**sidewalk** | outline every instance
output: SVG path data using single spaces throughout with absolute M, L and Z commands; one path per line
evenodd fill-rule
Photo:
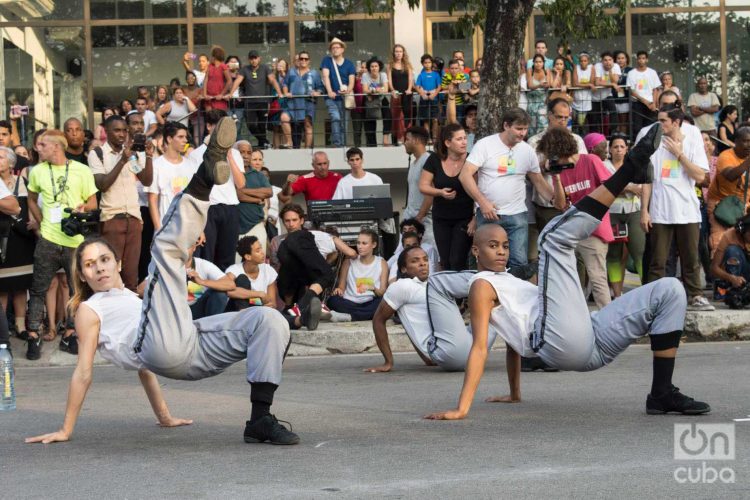
M 378 352 L 370 321 L 367 322 L 333 323 L 321 322 L 318 329 L 312 332 L 303 329 L 292 332 L 292 343 L 289 350 L 289 356 L 305 356 L 335 354 L 350 354 L 372 352 Z M 711 312 L 688 312 L 685 325 L 686 341 L 739 340 L 750 340 L 750 309 L 738 310 L 729 309 L 721 303 L 714 303 L 716 310 Z M 43 344 L 42 359 L 35 361 L 30 361 L 25 358 L 26 344 L 14 337 L 11 342 L 15 358 L 16 366 L 75 366 L 77 357 L 59 350 L 59 337 L 55 341 Z M 390 344 L 393 352 L 405 352 L 414 350 L 402 327 L 389 321 L 388 326 Z M 96 353 L 95 364 L 108 364 Z M 496 347 L 504 347 L 501 342 Z

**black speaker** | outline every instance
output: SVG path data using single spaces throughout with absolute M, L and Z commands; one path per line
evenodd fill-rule
M 68 61 L 68 73 L 74 77 L 81 77 L 83 69 L 83 62 L 81 58 L 73 58 Z

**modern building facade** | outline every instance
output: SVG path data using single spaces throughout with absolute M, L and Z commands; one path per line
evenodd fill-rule
M 458 14 L 447 11 L 453 0 L 423 0 L 419 9 L 410 11 L 404 2 L 397 2 L 395 13 L 370 16 L 361 9 L 357 13 L 336 16 L 334 21 L 316 21 L 316 0 L 0 0 L 0 31 L 3 42 L 3 55 L 0 59 L 0 115 L 6 116 L 11 103 L 31 105 L 30 128 L 59 126 L 66 117 L 77 116 L 92 129 L 97 109 L 106 104 L 115 104 L 125 97 L 133 98 L 136 86 L 166 84 L 174 77 L 185 79 L 180 62 L 185 52 L 208 53 L 212 44 L 222 45 L 228 53 L 244 59 L 249 49 L 259 50 L 266 63 L 277 57 L 289 60 L 290 55 L 303 48 L 309 51 L 314 62 L 320 61 L 327 49 L 327 41 L 334 36 L 348 43 L 347 56 L 353 60 L 364 60 L 375 54 L 385 59 L 393 43 L 404 44 L 415 63 L 424 51 L 448 58 L 454 49 L 463 49 L 470 65 L 483 51 L 481 32 L 468 39 L 456 36 L 452 28 Z M 632 54 L 641 49 L 651 52 L 651 66 L 659 70 L 670 70 L 685 95 L 693 91 L 696 76 L 705 74 L 724 102 L 739 105 L 743 117 L 750 116 L 750 0 L 631 0 L 619 33 L 607 40 L 586 40 L 572 45 L 573 50 L 601 51 L 623 49 Z M 557 43 L 539 11 L 535 11 L 527 28 L 527 52 L 532 53 L 535 39 L 545 38 L 553 52 Z

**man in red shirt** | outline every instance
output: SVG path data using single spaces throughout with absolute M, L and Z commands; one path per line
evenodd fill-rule
M 299 193 L 303 193 L 306 201 L 328 200 L 332 199 L 337 186 L 342 176 L 335 172 L 329 172 L 330 163 L 326 153 L 320 151 L 313 154 L 312 164 L 313 172 L 300 176 L 291 173 L 282 187 L 282 191 L 278 196 L 279 200 L 284 204 L 289 203 L 293 195 Z

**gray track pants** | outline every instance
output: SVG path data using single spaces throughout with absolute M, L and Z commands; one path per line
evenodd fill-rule
M 589 312 L 576 269 L 575 248 L 579 241 L 587 238 L 602 221 L 572 207 L 546 225 L 539 238 L 539 311 L 531 346 L 548 365 L 564 370 L 585 371 L 595 370 L 609 363 L 634 341 L 648 333 L 655 335 L 683 330 L 687 303 L 684 287 L 676 278 L 663 278 L 631 291 L 594 313 Z
M 152 248 L 152 261 L 149 267 L 150 281 L 144 295 L 142 315 L 135 347 L 141 361 L 153 372 L 169 378 L 195 380 L 219 374 L 231 365 L 243 359 L 247 359 L 247 381 L 280 384 L 283 358 L 290 340 L 290 334 L 287 322 L 278 311 L 267 307 L 252 307 L 237 313 L 226 313 L 193 321 L 190 308 L 187 302 L 187 283 L 185 269 L 188 248 L 196 242 L 205 226 L 209 204 L 184 193 L 176 197 L 165 216 L 163 227 L 154 237 Z
M 469 282 L 474 275 L 476 271 L 447 271 L 430 275 L 427 286 L 427 308 L 432 330 L 432 335 L 428 345 L 428 353 L 433 362 L 447 371 L 460 371 L 465 369 L 473 339 L 470 328 L 465 325 L 456 300 L 468 297 L 469 289 Z M 492 346 L 496 338 L 496 332 L 489 330 L 488 347 Z

